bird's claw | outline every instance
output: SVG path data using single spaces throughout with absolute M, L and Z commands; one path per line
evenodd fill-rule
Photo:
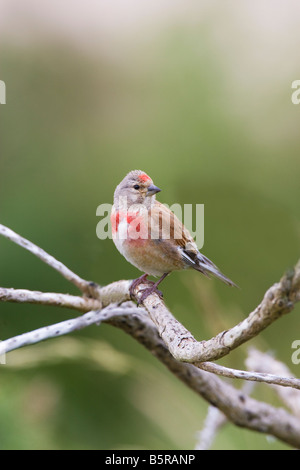
M 138 306 L 143 303 L 148 296 L 154 293 L 158 295 L 161 300 L 163 298 L 163 294 L 160 290 L 159 291 L 155 285 L 155 283 L 153 283 L 152 287 L 146 288 L 140 291 L 141 293 L 141 295 L 137 303 L 138 305 Z
M 144 274 L 144 275 L 134 280 L 133 281 L 130 286 L 129 289 L 129 293 L 132 300 L 135 300 L 136 294 L 136 292 L 135 292 L 137 288 L 140 284 L 144 284 L 146 283 L 151 285 L 152 287 L 154 284 L 154 282 L 147 279 L 147 274 Z

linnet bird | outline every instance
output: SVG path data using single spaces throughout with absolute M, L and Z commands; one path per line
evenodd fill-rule
M 131 296 L 139 284 L 147 281 L 152 286 L 143 290 L 139 303 L 143 302 L 147 296 L 155 291 L 162 295 L 157 289 L 158 285 L 173 271 L 188 269 L 194 269 L 206 276 L 214 276 L 228 285 L 237 287 L 235 283 L 225 276 L 214 263 L 199 251 L 195 241 L 187 229 L 170 209 L 163 204 L 156 200 L 156 194 L 161 191 L 158 187 L 154 185 L 152 179 L 144 172 L 140 170 L 134 170 L 129 173 L 115 189 L 114 202 L 111 213 L 112 237 L 117 248 L 127 261 L 144 273 L 131 284 L 130 292 Z M 147 280 L 148 275 L 159 277 L 157 282 Z

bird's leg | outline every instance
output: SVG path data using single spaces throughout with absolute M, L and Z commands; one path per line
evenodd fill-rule
M 169 273 L 164 273 L 158 281 L 156 282 L 150 287 L 142 290 L 142 294 L 138 302 L 138 305 L 142 303 L 148 296 L 154 292 L 158 294 L 161 299 L 163 296 L 162 292 L 157 289 L 158 285 L 164 280 Z

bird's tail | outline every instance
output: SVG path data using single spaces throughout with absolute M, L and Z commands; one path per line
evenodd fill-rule
M 237 287 L 238 287 L 234 282 L 224 275 L 214 263 L 205 256 L 199 252 L 196 259 L 195 258 L 195 263 L 193 266 L 193 268 L 199 271 L 205 275 L 209 277 L 212 275 L 219 279 L 225 283 L 230 286 Z

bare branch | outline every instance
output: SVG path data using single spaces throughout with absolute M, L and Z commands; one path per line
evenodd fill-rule
M 34 304 L 47 305 L 74 309 L 83 312 L 87 312 L 91 310 L 102 309 L 102 303 L 98 300 L 92 298 L 75 296 L 67 294 L 33 291 L 22 289 L 0 288 L 0 302 L 27 303 Z
M 131 300 L 129 290 L 132 280 L 120 280 L 102 287 L 98 289 L 98 295 L 101 302 L 103 306 L 107 306 L 111 303 L 120 303 Z
M 23 303 L 27 303 L 56 306 L 74 309 L 83 312 L 87 312 L 100 309 L 106 305 L 123 302 L 129 299 L 129 295 L 128 290 L 130 285 L 130 281 L 118 281 L 99 289 L 99 299 L 94 299 L 86 297 L 82 297 L 72 296 L 68 294 L 46 293 L 21 289 L 14 289 L 0 288 L 0 301 Z M 300 389 L 300 380 L 292 377 L 281 376 L 265 373 L 249 372 L 230 368 L 209 362 L 194 363 L 198 367 L 209 372 L 226 377 L 273 384 Z
M 170 351 L 177 360 L 193 363 L 209 361 L 218 359 L 226 355 L 231 351 L 254 337 L 276 320 L 292 310 L 296 302 L 300 301 L 300 260 L 293 270 L 289 271 L 280 281 L 272 286 L 266 293 L 260 305 L 244 320 L 237 325 L 227 331 L 223 331 L 210 340 L 198 342 L 188 330 L 178 322 L 166 307 L 161 299 L 155 294 L 147 297 L 143 303 L 153 321 L 156 325 L 161 336 L 167 345 Z M 139 292 L 137 291 L 135 296 L 139 297 Z
M 199 361 L 201 367 L 209 369 L 215 373 L 232 374 L 236 377 L 244 373 L 212 364 L 207 364 L 208 360 L 219 358 L 229 353 L 233 349 L 256 335 L 278 318 L 292 310 L 295 303 L 300 300 L 300 261 L 293 271 L 284 276 L 281 281 L 269 289 L 260 305 L 243 321 L 231 329 L 221 333 L 211 340 L 199 342 L 176 320 L 156 294 L 149 296 L 144 302 L 148 315 L 143 308 L 136 308 L 131 302 L 123 303 L 130 299 L 129 290 L 131 281 L 118 281 L 102 288 L 82 279 L 45 252 L 0 224 L 0 234 L 29 250 L 55 269 L 86 294 L 94 298 L 71 296 L 67 294 L 46 293 L 9 289 L 0 289 L 0 301 L 29 302 L 47 305 L 59 305 L 85 312 L 96 305 L 100 307 L 81 316 L 8 339 L 0 343 L 0 355 L 17 348 L 69 333 L 96 323 L 107 322 L 125 331 L 147 348 L 174 374 L 211 404 L 223 412 L 227 418 L 237 425 L 272 435 L 295 447 L 300 448 L 300 421 L 285 411 L 254 400 L 210 373 L 199 369 Z M 298 386 L 297 378 L 282 378 L 268 374 L 250 372 L 248 376 L 255 380 L 259 377 L 265 381 L 283 379 L 281 384 L 289 387 Z M 135 292 L 138 300 L 143 285 Z M 120 308 L 112 302 L 124 304 Z M 195 365 L 178 361 L 196 362 Z
M 204 399 L 224 413 L 228 419 L 236 425 L 264 433 L 272 435 L 294 447 L 300 448 L 300 421 L 281 408 L 275 408 L 270 405 L 258 401 L 249 397 L 243 391 L 235 389 L 234 387 L 212 374 L 201 370 L 191 364 L 179 362 L 171 355 L 167 347 L 160 337 L 155 327 L 148 317 L 134 314 L 130 316 L 125 321 L 123 316 L 112 318 L 107 322 L 124 330 L 143 345 L 163 363 L 170 371 Z
M 282 409 L 278 409 L 250 398 L 246 395 L 213 375 L 199 369 L 191 364 L 179 362 L 171 356 L 165 344 L 159 336 L 157 330 L 143 309 L 134 307 L 130 303 L 122 307 L 111 306 L 97 312 L 90 312 L 80 317 L 36 330 L 7 340 L 0 343 L 0 354 L 30 344 L 36 343 L 51 337 L 55 337 L 75 331 L 96 323 L 106 322 L 124 330 L 143 345 L 163 363 L 174 374 L 188 386 L 210 403 L 221 410 L 229 420 L 238 425 L 261 432 L 270 434 L 295 447 L 300 448 L 300 421 Z
M 108 305 L 116 301 L 121 302 L 129 299 L 128 290 L 131 281 L 118 281 L 103 288 L 99 289 L 99 300 L 85 297 L 77 297 L 66 294 L 48 293 L 18 289 L 10 289 L 0 288 L 0 301 L 23 302 L 63 307 L 75 309 L 79 311 L 86 312 L 97 309 L 101 309 L 103 305 Z M 289 377 L 279 376 L 271 374 L 250 372 L 229 368 L 209 362 L 195 363 L 198 368 L 226 377 L 262 382 L 300 389 L 300 380 L 295 378 Z
M 48 305 L 74 309 L 82 312 L 86 312 L 93 310 L 100 309 L 112 303 L 121 303 L 130 300 L 129 288 L 132 281 L 121 280 L 102 287 L 97 287 L 97 299 L 84 296 L 85 297 L 80 297 L 67 294 L 53 293 L 34 291 L 24 289 L 0 288 L 0 302 L 25 303 Z
M 136 307 L 124 307 L 110 306 L 101 310 L 91 311 L 79 317 L 54 324 L 31 331 L 11 338 L 3 341 L 0 344 L 0 355 L 4 354 L 13 350 L 44 341 L 44 340 L 68 334 L 75 331 L 80 330 L 94 324 L 100 325 L 101 322 L 106 321 L 113 317 L 120 315 L 139 314 L 141 310 Z
M 231 421 L 240 426 L 273 435 L 295 447 L 300 447 L 300 422 L 284 410 L 274 408 L 269 405 L 251 399 L 238 390 L 209 373 L 201 370 L 191 364 L 178 362 L 169 352 L 165 344 L 158 334 L 156 327 L 142 308 L 136 307 L 129 301 L 121 307 L 111 306 L 98 311 L 89 312 L 79 317 L 35 330 L 4 341 L 0 343 L 0 354 L 31 344 L 37 343 L 46 339 L 56 337 L 96 324 L 103 322 L 109 323 L 125 331 L 138 341 L 168 367 L 168 369 L 187 385 L 206 400 L 221 410 Z
M 284 276 L 279 283 L 274 284 L 266 293 L 262 302 L 247 318 L 231 329 L 220 333 L 215 337 L 207 341 L 198 342 L 188 330 L 176 320 L 156 294 L 152 294 L 144 300 L 144 305 L 157 327 L 160 334 L 168 346 L 170 351 L 177 360 L 194 363 L 205 362 L 221 358 L 237 347 L 255 336 L 277 319 L 292 310 L 296 302 L 300 300 L 300 260 L 295 268 Z M 4 226 L 0 224 L 0 234 L 11 240 L 30 251 L 58 271 L 65 277 L 76 285 L 82 292 L 87 293 L 100 300 L 104 306 L 112 302 L 121 302 L 129 299 L 129 288 L 131 281 L 119 281 L 102 288 L 80 278 L 65 266 L 43 250 Z M 139 298 L 139 292 L 143 286 L 139 286 L 135 297 Z M 62 299 L 55 298 L 58 303 L 62 303 Z M 6 301 L 13 301 L 7 295 Z M 86 311 L 82 307 L 80 311 Z
M 74 284 L 78 289 L 84 293 L 89 294 L 93 289 L 95 285 L 81 278 L 73 272 L 62 263 L 57 260 L 41 248 L 34 244 L 28 240 L 22 237 L 4 225 L 0 224 L 0 235 L 2 235 L 6 238 L 29 251 L 40 259 L 45 263 L 50 266 L 61 274 L 65 278 L 70 282 Z

